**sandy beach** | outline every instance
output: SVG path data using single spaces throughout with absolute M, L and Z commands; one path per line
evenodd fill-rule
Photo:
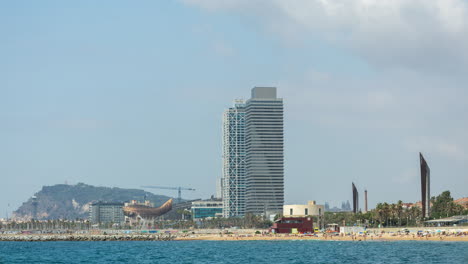
M 312 235 L 296 234 L 272 234 L 267 232 L 267 230 L 257 230 L 262 234 L 256 234 L 256 230 L 233 230 L 229 233 L 213 230 L 202 230 L 194 233 L 176 237 L 175 240 L 212 240 L 216 241 L 261 240 L 313 240 L 336 241 L 420 241 L 460 241 L 468 242 L 468 229 L 461 227 L 455 227 L 437 228 L 431 227 L 421 228 L 413 227 L 408 229 L 409 233 L 407 234 L 400 232 L 401 228 L 394 228 L 368 229 L 367 235 L 362 234 L 346 235 L 344 234 L 334 235 L 327 233 L 320 233 Z M 418 236 L 418 231 L 422 231 L 422 235 Z
M 39 234 L 14 232 L 16 233 L 0 233 L 0 241 L 150 241 L 163 240 L 186 241 L 206 240 L 213 241 L 246 241 L 291 240 L 311 240 L 334 241 L 412 241 L 455 241 L 468 242 L 468 229 L 460 228 L 432 229 L 411 228 L 408 234 L 401 232 L 396 228 L 387 228 L 385 229 L 368 229 L 367 234 L 340 234 L 336 235 L 328 233 L 306 234 L 274 234 L 270 233 L 266 230 L 244 229 L 219 229 L 171 230 L 157 230 L 149 232 L 144 230 L 95 230 L 85 233 L 67 233 L 55 234 L 47 233 Z
M 394 235 L 390 234 L 361 236 L 324 236 L 320 234 L 316 236 L 298 235 L 197 235 L 182 237 L 177 237 L 173 240 L 185 241 L 183 240 L 200 240 L 223 241 L 253 241 L 260 240 L 264 241 L 271 240 L 312 240 L 335 241 L 402 241 L 406 240 L 411 241 L 461 241 L 468 242 L 468 235 L 460 236 L 447 236 L 443 235 L 439 236 L 429 236 L 419 237 L 411 235 Z

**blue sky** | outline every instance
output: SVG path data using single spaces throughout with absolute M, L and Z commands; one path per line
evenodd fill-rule
M 367 187 L 371 207 L 378 202 L 417 201 L 420 197 L 418 186 L 418 151 L 423 152 L 431 168 L 433 195 L 449 189 L 455 197 L 468 196 L 468 114 L 468 4 L 462 0 L 426 1 L 366 1 L 362 0 L 312 1 L 244 1 L 187 0 L 183 1 L 78 1 L 0 1 L 0 83 L 0 216 L 16 208 L 43 186 L 67 182 L 134 188 L 143 185 L 184 186 L 198 189 L 186 198 L 207 197 L 215 192 L 215 179 L 221 175 L 221 113 L 237 98 L 248 98 L 253 86 L 276 86 L 285 103 L 286 203 L 304 203 L 308 200 L 329 201 L 333 206 L 351 198 L 351 181 L 355 182 L 361 193 Z M 159 192 L 176 196 L 175 192 Z

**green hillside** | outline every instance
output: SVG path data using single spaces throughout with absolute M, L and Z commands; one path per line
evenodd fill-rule
M 146 198 L 155 204 L 155 206 L 159 206 L 172 197 L 158 195 L 138 189 L 128 189 L 104 187 L 98 187 L 79 183 L 75 185 L 60 184 L 51 186 L 44 186 L 40 191 L 35 194 L 37 198 L 37 216 L 38 220 L 58 219 L 83 219 L 88 217 L 88 212 L 90 204 L 97 201 L 110 202 L 125 202 L 131 200 L 142 200 Z M 31 218 L 33 213 L 33 201 L 32 198 L 22 204 L 14 213 L 15 217 L 21 219 Z

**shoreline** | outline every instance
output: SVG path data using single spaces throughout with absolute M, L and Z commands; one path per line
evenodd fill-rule
M 468 242 L 468 236 L 439 235 L 419 237 L 411 235 L 394 235 L 390 234 L 374 235 L 365 236 L 361 235 L 329 236 L 324 236 L 321 234 L 317 236 L 297 235 L 237 235 L 203 234 L 189 235 L 169 234 L 109 234 L 105 235 L 85 234 L 32 234 L 2 234 L 0 237 L 0 242 L 14 241 L 19 242 L 36 242 L 59 241 L 273 241 L 304 240 L 331 241 L 352 241 L 356 242 L 365 241 L 426 241 L 453 242 Z
M 194 241 L 198 240 L 217 241 L 270 241 L 293 240 L 306 240 L 329 241 L 352 241 L 356 242 L 365 241 L 428 241 L 451 242 L 468 242 L 468 236 L 441 236 L 419 237 L 414 237 L 411 235 L 391 236 L 393 235 L 371 236 L 329 236 L 325 237 L 321 235 L 319 236 L 308 236 L 300 235 L 296 236 L 292 235 L 280 236 L 228 236 L 221 236 L 206 236 L 184 237 L 177 237 L 173 240 L 180 241 Z

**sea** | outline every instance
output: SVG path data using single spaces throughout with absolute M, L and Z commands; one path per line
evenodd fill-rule
M 408 241 L 392 241 L 388 242 L 374 241 L 306 241 L 293 240 L 289 241 L 130 241 L 78 242 L 0 242 L 0 263 L 144 263 L 290 263 L 413 263 L 463 263 L 468 264 L 468 242 Z

